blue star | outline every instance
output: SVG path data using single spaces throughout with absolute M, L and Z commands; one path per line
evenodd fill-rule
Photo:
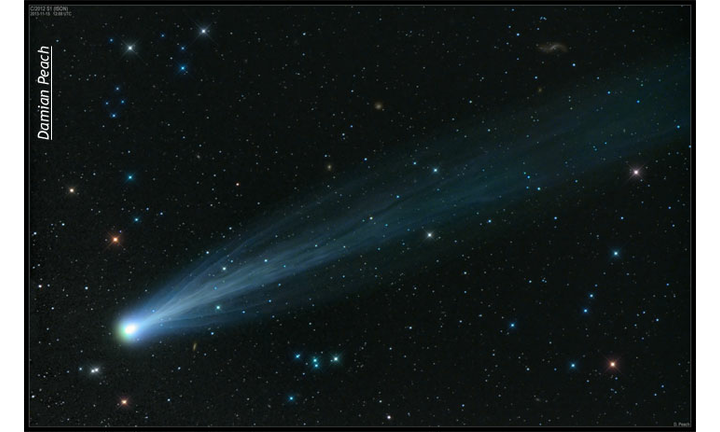
M 295 355 L 295 359 L 300 359 L 301 355 L 302 354 L 296 353 Z
M 111 118 L 116 118 L 117 116 L 117 114 L 115 113 L 111 113 Z
M 182 72 L 186 71 L 186 65 L 181 65 L 180 67 L 180 71 Z
M 588 313 L 588 309 L 586 307 L 584 310 L 583 308 L 583 313 L 587 314 Z
M 615 256 L 615 257 L 619 256 L 619 251 L 615 250 L 617 251 L 613 251 L 613 256 Z
M 139 220 L 139 217 L 135 217 L 134 220 L 134 222 L 137 222 L 135 223 L 139 222 L 140 218 Z
M 129 180 L 133 180 L 133 175 L 131 174 L 127 176 L 128 181 Z
M 570 366 L 573 370 L 576 366 L 576 365 L 575 363 L 571 363 Z
M 292 402 L 293 400 L 294 402 L 294 396 L 290 396 L 289 395 L 288 400 Z

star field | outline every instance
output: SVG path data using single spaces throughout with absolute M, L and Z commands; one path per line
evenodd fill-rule
M 30 42 L 52 44 L 56 51 L 54 141 L 30 140 L 29 424 L 40 426 L 284 425 L 289 426 L 578 426 L 671 425 L 691 419 L 691 193 L 692 157 L 690 7 L 673 6 L 460 6 L 272 7 L 238 6 L 166 7 L 72 7 L 72 18 L 31 17 Z

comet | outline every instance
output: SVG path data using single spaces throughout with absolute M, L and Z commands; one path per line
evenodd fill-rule
M 457 241 L 502 238 L 508 214 L 514 214 L 513 224 L 528 223 L 538 215 L 528 214 L 524 202 L 553 203 L 558 186 L 588 194 L 585 183 L 605 172 L 626 173 L 628 159 L 638 159 L 641 153 L 661 145 L 688 145 L 690 134 L 689 62 L 677 60 L 644 67 L 644 86 L 639 87 L 634 79 L 594 80 L 561 92 L 534 108 L 511 107 L 510 111 L 450 126 L 419 143 L 414 142 L 387 155 L 361 158 L 355 170 L 317 187 L 315 191 L 285 203 L 262 218 L 245 223 L 237 237 L 198 251 L 195 259 L 168 280 L 155 281 L 156 286 L 118 317 L 118 334 L 127 342 L 147 341 L 168 335 L 210 334 L 222 326 L 234 326 L 290 310 L 311 310 L 321 303 L 346 299 L 370 289 L 387 289 L 395 281 L 428 262 L 448 257 Z M 640 97 L 664 106 L 663 110 L 642 109 L 635 102 Z

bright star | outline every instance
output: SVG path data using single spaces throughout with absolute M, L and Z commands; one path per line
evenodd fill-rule
M 134 50 L 134 46 L 132 45 L 128 45 L 127 49 L 128 51 L 132 51 Z

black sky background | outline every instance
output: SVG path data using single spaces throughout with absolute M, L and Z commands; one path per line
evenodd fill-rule
M 476 125 L 505 113 L 541 107 L 557 96 L 580 92 L 599 76 L 636 78 L 648 63 L 674 55 L 690 58 L 691 9 L 670 6 L 504 7 L 231 7 L 71 6 L 72 18 L 30 18 L 30 78 L 36 76 L 35 46 L 52 43 L 55 51 L 55 141 L 30 140 L 29 425 L 665 425 L 691 421 L 690 136 L 661 144 L 631 161 L 609 163 L 581 188 L 566 183 L 543 195 L 526 199 L 492 217 L 504 227 L 485 239 L 458 222 L 442 241 L 461 240 L 430 261 L 418 262 L 410 274 L 390 273 L 346 300 L 283 312 L 243 326 L 226 326 L 209 334 L 178 335 L 138 346 L 123 346 L 115 336 L 117 315 L 215 245 L 280 209 L 355 174 L 365 158 L 378 161 L 441 143 L 455 121 Z M 536 45 L 562 41 L 568 53 L 541 54 Z M 629 164 L 643 164 L 643 182 L 628 181 Z M 304 364 L 313 355 L 324 362 L 319 371 Z M 623 253 L 619 261 L 610 256 L 617 248 Z M 31 87 L 30 107 L 38 105 Z

